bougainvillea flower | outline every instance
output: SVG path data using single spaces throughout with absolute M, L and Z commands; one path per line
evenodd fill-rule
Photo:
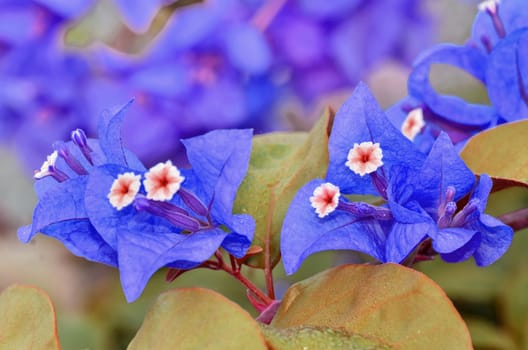
M 415 147 L 411 141 L 391 125 L 366 87 L 360 83 L 352 96 L 340 109 L 336 115 L 329 142 L 330 161 L 326 179 L 312 180 L 297 193 L 284 220 L 281 236 L 281 249 L 286 273 L 294 273 L 306 257 L 318 251 L 337 249 L 350 249 L 368 254 L 382 262 L 403 263 L 427 240 L 432 240 L 432 248 L 448 262 L 458 262 L 473 256 L 479 266 L 489 265 L 504 254 L 510 243 L 513 235 L 512 229 L 495 219 L 483 213 L 491 186 L 490 178 L 482 174 L 480 183 L 467 204 L 457 208 L 458 202 L 473 190 L 476 176 L 466 167 L 446 133 L 441 133 L 433 145 L 427 157 Z M 363 202 L 351 202 L 344 196 L 350 194 L 368 194 L 378 196 L 383 204 L 378 206 Z
M 86 191 L 85 203 L 90 221 L 109 245 L 117 251 L 121 280 L 127 300 L 132 301 L 138 297 L 152 274 L 164 266 L 187 269 L 197 266 L 210 257 L 221 246 L 236 257 L 243 257 L 251 242 L 255 226 L 253 219 L 247 215 L 235 215 L 231 213 L 236 192 L 246 172 L 249 160 L 252 132 L 248 130 L 217 130 L 204 135 L 183 141 L 187 151 L 187 156 L 192 167 L 190 171 L 180 171 L 170 161 L 156 165 L 144 172 L 113 164 L 104 165 L 95 169 L 90 173 Z M 136 177 L 141 177 L 141 188 L 136 192 L 135 187 L 140 182 L 134 183 Z
M 343 194 L 372 194 L 387 199 L 388 176 L 393 167 L 405 167 L 411 169 L 418 169 L 426 158 L 401 132 L 392 126 L 366 86 L 361 83 L 356 88 L 352 96 L 341 106 L 336 115 L 328 145 L 330 162 L 325 180 L 320 179 L 314 180 L 302 187 L 293 200 L 284 220 L 281 236 L 281 251 L 286 273 L 294 273 L 306 257 L 318 251 L 343 249 L 356 250 L 370 255 L 383 262 L 387 261 L 386 244 L 387 238 L 395 224 L 390 210 L 384 206 L 376 206 L 362 202 L 350 202 Z
M 56 142 L 54 151 L 36 173 L 37 180 L 35 187 L 39 200 L 33 216 L 33 224 L 19 229 L 20 241 L 27 242 L 38 232 L 60 239 L 74 254 L 119 268 L 123 287 L 127 300 L 132 301 L 138 297 L 153 273 L 164 266 L 188 269 L 196 266 L 209 258 L 220 246 L 236 257 L 243 257 L 251 242 L 255 226 L 254 220 L 249 215 L 235 215 L 231 213 L 237 189 L 247 170 L 251 148 L 252 130 L 220 130 L 184 141 L 189 161 L 194 168 L 180 172 L 170 161 L 145 169 L 135 155 L 123 148 L 121 141 L 121 129 L 128 104 L 117 113 L 103 113 L 99 123 L 99 140 L 89 140 L 81 130 L 74 130 L 70 143 Z

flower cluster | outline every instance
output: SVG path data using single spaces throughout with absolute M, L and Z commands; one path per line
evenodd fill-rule
M 528 62 L 526 52 L 528 48 L 528 3 L 522 0 L 488 0 L 479 4 L 479 11 L 474 21 L 471 36 L 465 45 L 440 44 L 422 53 L 415 63 L 408 81 L 409 96 L 390 109 L 387 113 L 396 125 L 401 125 L 412 112 L 418 109 L 427 123 L 417 141 L 422 144 L 424 149 L 430 148 L 434 139 L 444 130 L 455 144 L 462 143 L 477 132 L 502 123 L 528 118 Z M 453 66 L 467 73 L 483 84 L 487 91 L 491 105 L 469 103 L 460 97 L 440 94 L 433 87 L 428 76 L 433 64 L 444 64 Z
M 477 184 L 473 174 L 458 155 L 447 134 L 441 133 L 426 156 L 399 130 L 393 127 L 365 85 L 359 84 L 352 97 L 340 108 L 336 115 L 328 146 L 330 158 L 326 179 L 314 179 L 301 188 L 293 200 L 285 218 L 281 234 L 281 251 L 286 273 L 294 273 L 306 257 L 316 252 L 327 250 L 350 249 L 368 254 L 382 262 L 409 263 L 429 258 L 438 253 L 447 262 L 459 262 L 473 256 L 478 266 L 487 266 L 502 256 L 509 246 L 513 237 L 513 229 L 483 212 L 493 183 L 487 175 L 481 175 Z M 373 195 L 380 198 L 378 205 L 372 203 L 351 201 L 345 195 Z
M 232 208 L 236 192 L 247 170 L 251 146 L 252 130 L 218 130 L 183 141 L 192 169 L 182 171 L 168 161 L 146 169 L 133 153 L 123 148 L 120 135 L 126 107 L 115 114 L 104 113 L 99 124 L 99 140 L 88 139 L 81 129 L 73 131 L 70 142 L 55 142 L 54 151 L 35 174 L 36 182 L 35 187 L 39 200 L 34 212 L 32 225 L 20 228 L 18 234 L 21 241 L 28 242 L 39 232 L 58 239 L 75 254 L 84 258 L 119 268 L 123 289 L 128 301 L 133 301 L 140 295 L 150 277 L 163 266 L 188 270 L 199 265 L 210 257 L 221 247 L 234 257 L 240 258 L 244 256 L 252 241 L 255 225 L 254 221 L 248 214 L 232 215 Z
M 263 249 L 257 246 L 249 252 L 255 229 L 255 220 L 247 214 L 232 214 L 236 194 L 249 166 L 252 137 L 252 130 L 218 130 L 183 141 L 192 169 L 179 169 L 169 160 L 146 168 L 134 153 L 124 148 L 121 141 L 121 129 L 129 103 L 116 113 L 103 113 L 98 127 L 99 139 L 88 139 L 81 129 L 73 130 L 70 142 L 55 142 L 53 151 L 35 174 L 35 189 L 39 200 L 34 212 L 32 225 L 19 228 L 18 235 L 21 241 L 28 242 L 39 232 L 59 240 L 76 255 L 118 268 L 126 299 L 132 301 L 138 298 L 151 276 L 162 267 L 170 267 L 176 276 L 186 270 L 201 267 L 225 270 L 246 285 L 259 300 L 254 303 L 260 310 L 273 304 L 274 293 L 264 295 L 239 273 L 245 258 Z M 504 254 L 513 239 L 513 229 L 484 212 L 493 181 L 484 173 L 477 182 L 473 173 L 468 169 L 445 133 L 439 135 L 428 154 L 422 153 L 412 141 L 391 124 L 365 85 L 360 83 L 350 98 L 337 112 L 328 142 L 329 162 L 326 178 L 312 180 L 299 190 L 288 209 L 282 227 L 280 247 L 286 273 L 294 273 L 308 255 L 324 250 L 349 249 L 367 253 L 379 261 L 409 264 L 439 255 L 448 262 L 458 262 L 473 257 L 479 266 L 490 265 Z M 348 195 L 373 195 L 380 199 L 376 202 L 352 201 Z M 224 263 L 220 247 L 230 255 L 231 268 Z M 267 278 L 271 278 L 271 270 L 266 270 Z
M 54 140 L 64 138 L 73 127 L 82 127 L 90 136 L 96 133 L 96 122 L 93 118 L 102 109 L 121 104 L 134 96 L 137 102 L 123 128 L 124 138 L 130 149 L 150 165 L 167 158 L 179 161 L 184 149 L 177 140 L 189 137 L 217 128 L 252 127 L 260 132 L 285 127 L 279 115 L 284 101 L 292 99 L 302 101 L 303 105 L 311 105 L 325 94 L 352 87 L 382 60 L 390 58 L 407 64 L 430 41 L 432 29 L 431 21 L 418 0 L 392 1 L 345 0 L 331 5 L 323 1 L 284 0 L 256 1 L 210 0 L 185 7 L 164 8 L 165 13 L 174 12 L 155 39 L 138 55 L 123 53 L 102 45 L 94 45 L 87 49 L 69 49 L 62 44 L 65 29 L 95 6 L 96 0 L 55 1 L 9 1 L 0 4 L 0 76 L 3 82 L 0 92 L 0 142 L 12 142 L 32 169 L 44 155 L 45 146 Z M 135 30 L 144 30 L 161 7 L 175 2 L 170 0 L 145 0 L 137 1 L 113 0 L 115 5 L 128 26 Z M 140 130 L 135 126 L 149 122 L 149 130 Z M 124 41 L 140 41 L 129 34 Z M 371 35 L 376 35 L 377 40 L 370 42 Z

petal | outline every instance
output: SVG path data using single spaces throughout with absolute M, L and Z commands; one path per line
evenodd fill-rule
M 19 230 L 19 238 L 25 243 L 29 242 L 33 236 L 48 226 L 54 224 L 58 224 L 65 221 L 75 220 L 87 218 L 87 215 L 84 204 L 84 195 L 87 182 L 87 178 L 84 176 L 67 180 L 52 187 L 40 197 L 33 214 L 32 226 L 30 231 L 26 228 Z
M 101 115 L 98 124 L 98 131 L 100 146 L 107 159 L 107 162 L 135 168 L 139 170 L 144 170 L 143 166 L 131 152 L 127 152 L 123 146 L 121 132 L 122 126 L 127 109 L 131 106 L 133 100 L 131 100 L 114 112 L 106 110 Z
M 167 265 L 189 268 L 198 265 L 213 255 L 228 234 L 218 228 L 205 231 L 200 231 L 193 234 L 185 235 L 144 230 L 139 231 L 133 230 L 120 230 L 118 240 L 118 254 L 121 283 L 128 302 L 133 302 L 139 297 L 152 275 L 160 268 Z
M 470 227 L 481 233 L 482 237 L 482 241 L 478 248 L 473 255 L 478 266 L 487 266 L 493 263 L 501 257 L 507 250 L 511 244 L 514 233 L 512 228 L 504 224 L 499 220 L 491 216 L 482 213 L 479 220 L 473 223 Z
M 513 121 L 528 118 L 528 29 L 522 29 L 511 34 L 497 44 L 489 56 L 489 61 L 486 73 L 486 80 L 489 98 L 501 116 L 508 121 Z
M 447 262 L 452 263 L 456 263 L 467 260 L 475 251 L 481 243 L 482 237 L 480 234 L 474 234 L 471 238 L 465 245 L 454 251 L 450 253 L 441 254 L 442 259 Z
M 110 266 L 117 267 L 117 252 L 109 246 L 102 238 L 91 224 L 87 218 L 80 220 L 72 220 L 54 224 L 47 226 L 41 232 L 46 235 L 54 238 L 60 241 L 75 255 L 91 261 L 102 263 Z
M 430 237 L 433 238 L 433 247 L 437 252 L 442 253 L 452 253 L 458 250 L 463 247 L 474 238 L 475 235 L 479 235 L 477 231 L 464 228 L 449 227 L 440 230 Z M 476 248 L 472 246 L 474 245 L 470 245 L 464 248 L 468 252 L 470 257 Z M 461 254 L 460 250 L 457 254 Z M 473 243 L 477 243 L 474 240 Z
M 253 133 L 251 129 L 242 130 L 215 130 L 203 135 L 188 139 L 182 141 L 187 151 L 187 156 L 194 173 L 201 183 L 204 193 L 204 204 L 208 206 L 212 200 L 212 216 L 223 223 L 222 218 L 230 216 L 237 191 L 247 171 L 251 149 L 251 141 Z
M 493 186 L 493 182 L 491 178 L 486 174 L 480 174 L 478 185 L 472 194 L 471 198 L 475 198 L 479 199 L 479 210 L 482 214 L 485 210 L 490 193 Z
M 432 86 L 429 79 L 430 72 L 432 64 L 447 64 L 458 68 L 470 74 L 477 79 L 484 82 L 487 63 L 487 57 L 477 48 L 465 46 L 458 46 L 450 44 L 440 44 L 422 54 L 415 64 L 408 81 L 408 89 L 411 96 L 421 101 L 438 116 L 452 123 L 472 127 L 484 127 L 489 125 L 496 118 L 493 108 L 481 105 L 471 104 L 456 96 L 441 95 L 436 92 Z
M 336 115 L 328 145 L 330 160 L 327 176 L 328 181 L 339 186 L 342 193 L 367 194 L 378 194 L 373 185 L 370 176 L 362 177 L 353 173 L 345 165 L 348 153 L 355 143 L 360 143 L 366 141 L 379 142 L 383 153 L 383 169 L 388 172 L 393 165 L 405 166 L 411 169 L 416 169 L 422 164 L 425 157 L 402 133 L 391 125 L 369 90 L 365 84 L 360 83 L 356 88 L 352 96 L 341 106 Z
M 281 251 L 284 267 L 287 274 L 292 274 L 298 269 L 306 257 L 314 253 L 325 250 L 336 250 L 343 249 L 359 251 L 370 255 L 381 261 L 384 261 L 384 242 L 387 228 L 375 220 L 355 220 L 350 214 L 337 210 L 324 219 L 319 219 L 309 201 L 315 188 L 326 181 L 318 179 L 310 182 L 301 188 L 292 201 L 284 220 L 281 232 Z
M 243 257 L 250 246 L 253 239 L 256 224 L 254 219 L 250 215 L 242 214 L 234 215 L 224 219 L 223 225 L 224 224 L 234 231 L 229 233 L 224 241 L 221 246 L 231 254 L 238 258 Z
M 445 192 L 448 186 L 452 186 L 456 189 L 455 197 L 455 201 L 457 201 L 466 195 L 473 187 L 475 183 L 475 177 L 472 171 L 466 166 L 465 162 L 461 159 L 446 133 L 441 133 L 435 142 L 427 158 L 415 180 L 416 190 L 413 197 L 430 213 L 436 215 L 440 202 L 444 198 Z
M 408 224 L 397 222 L 394 223 L 388 236 L 386 244 L 386 257 L 384 262 L 388 262 L 401 263 L 409 254 L 413 252 L 416 248 L 427 236 L 427 234 L 435 229 L 435 225 L 430 221 L 429 222 L 413 223 Z

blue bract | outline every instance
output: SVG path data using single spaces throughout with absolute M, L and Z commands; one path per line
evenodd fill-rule
M 350 99 L 341 107 L 336 116 L 329 142 L 330 162 L 326 178 L 313 180 L 301 188 L 293 200 L 284 221 L 281 236 L 281 250 L 286 273 L 294 273 L 308 255 L 325 250 L 348 249 L 367 253 L 382 262 L 411 263 L 417 259 L 429 258 L 438 252 L 448 262 L 458 262 L 473 256 L 479 266 L 489 265 L 502 256 L 510 244 L 513 236 L 513 230 L 499 221 L 483 213 L 491 186 L 490 178 L 482 174 L 478 187 L 474 190 L 468 203 L 463 206 L 458 204 L 462 198 L 471 193 L 476 179 L 459 156 L 446 134 L 441 134 L 427 156 L 418 150 L 411 141 L 392 126 L 365 85 L 360 83 Z M 344 196 L 353 194 L 374 195 L 380 197 L 379 205 L 350 201 Z M 428 248 L 432 241 L 432 251 Z
M 417 108 L 421 109 L 427 125 L 421 132 L 435 138 L 443 131 L 447 132 L 454 143 L 462 143 L 476 133 L 495 125 L 528 117 L 528 62 L 526 58 L 528 50 L 528 2 L 521 0 L 489 0 L 481 3 L 473 25 L 472 36 L 465 45 L 440 44 L 425 52 L 416 60 L 408 81 L 409 96 L 388 112 L 394 123 L 399 124 L 410 111 Z M 429 80 L 430 69 L 433 64 L 447 64 L 468 73 L 485 86 L 492 106 L 470 103 L 457 96 L 443 95 L 434 90 Z M 424 148 L 431 147 L 429 142 Z M 416 142 L 424 142 L 421 138 Z
M 132 153 L 123 148 L 120 137 L 120 131 L 127 106 L 114 115 L 103 114 L 99 126 L 99 140 L 88 140 L 80 129 L 72 133 L 72 142 L 55 144 L 56 150 L 36 173 L 36 188 L 39 200 L 34 213 L 32 225 L 20 228 L 18 234 L 21 241 L 28 242 L 38 232 L 51 236 L 63 242 L 74 254 L 119 268 L 123 289 L 128 302 L 138 298 L 152 274 L 164 266 L 185 269 L 196 267 L 209 258 L 221 247 L 234 256 L 240 258 L 244 256 L 252 241 L 255 225 L 254 221 L 249 215 L 232 215 L 232 208 L 237 190 L 247 170 L 251 148 L 252 130 L 219 130 L 183 141 L 192 170 L 180 170 L 169 161 L 158 164 L 147 170 Z

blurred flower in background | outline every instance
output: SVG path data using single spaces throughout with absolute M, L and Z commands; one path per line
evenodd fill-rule
M 49 153 L 52 140 L 64 138 L 70 130 L 82 126 L 91 137 L 95 134 L 97 116 L 105 109 L 111 109 L 135 97 L 124 131 L 124 143 L 148 165 L 169 157 L 180 164 L 185 162 L 179 139 L 193 136 L 215 128 L 252 127 L 258 132 L 293 128 L 285 116 L 285 106 L 293 104 L 299 106 L 296 117 L 302 119 L 323 97 L 351 89 L 387 59 L 408 65 L 417 53 L 431 42 L 433 31 L 431 16 L 418 0 L 392 1 L 341 0 L 336 2 L 297 0 L 212 0 L 204 2 L 157 0 L 153 1 L 36 0 L 32 1 L 1 1 L 0 42 L 0 141 L 12 145 L 30 170 L 37 168 L 42 158 Z M 112 19 L 102 23 L 97 22 L 100 16 Z

